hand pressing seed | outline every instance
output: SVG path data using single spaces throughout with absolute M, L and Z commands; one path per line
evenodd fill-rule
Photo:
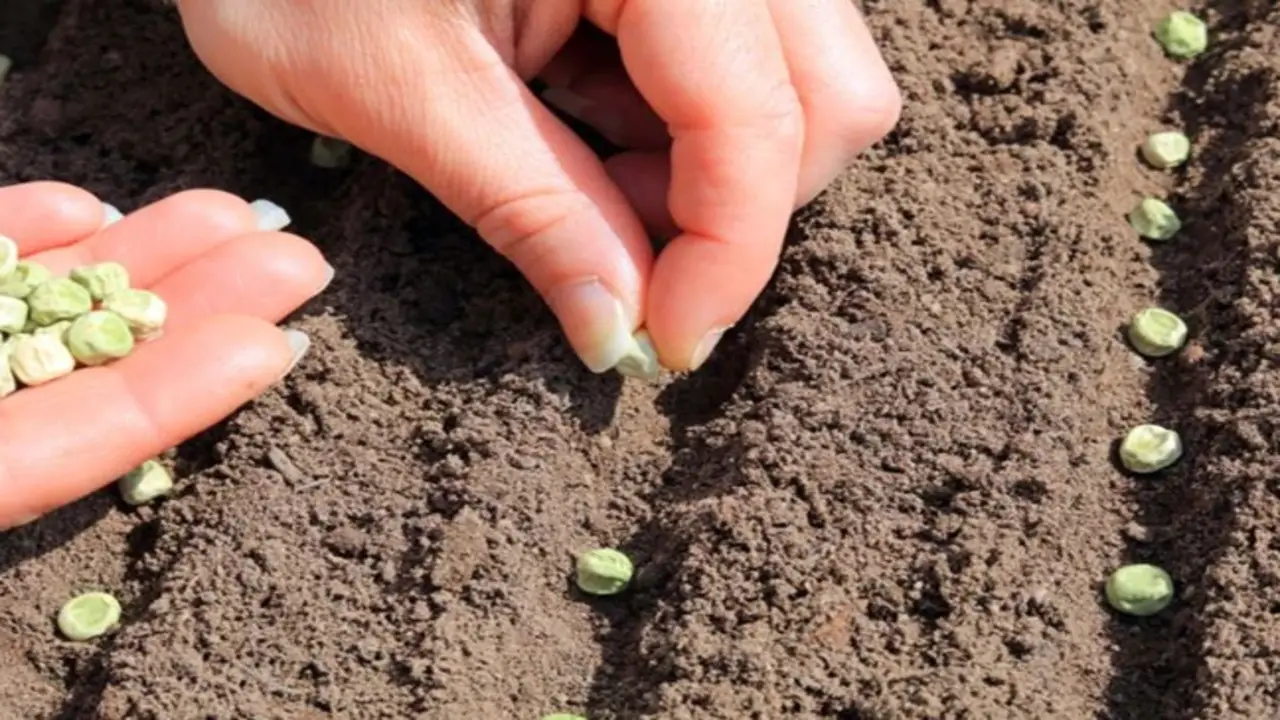
M 14 240 L 6 236 L 0 235 L 0 278 L 6 277 L 13 273 L 17 267 L 19 260 L 19 248 Z
M 1169 56 L 1180 59 L 1189 59 L 1202 53 L 1208 46 L 1208 31 L 1207 24 L 1194 14 L 1184 11 L 1174 11 L 1161 20 L 1155 27 L 1153 34 Z
M 53 278 L 34 288 L 26 299 L 29 306 L 31 319 L 36 325 L 45 326 L 64 320 L 71 320 L 93 309 L 93 300 L 88 290 L 78 283 L 68 278 Z
M 646 330 L 638 330 L 633 336 L 627 352 L 618 362 L 615 366 L 615 371 L 624 376 L 647 380 L 657 379 L 661 370 L 655 348 Z
M 632 578 L 634 571 L 633 563 L 625 554 L 613 549 L 595 549 L 579 555 L 576 565 L 577 585 L 585 593 L 601 596 L 617 594 L 625 588 Z
M 29 317 L 29 309 L 27 303 L 20 299 L 0 295 L 0 332 L 16 334 L 22 332 L 26 327 Z
M 1176 431 L 1153 424 L 1143 424 L 1132 428 L 1122 441 L 1119 450 L 1119 458 L 1123 467 L 1134 474 L 1149 474 L 1161 471 L 1173 465 L 1181 458 L 1183 451 L 1180 435 Z
M 172 492 L 174 485 L 171 474 L 157 459 L 151 459 L 118 480 L 118 489 L 124 501 L 133 506 L 143 505 Z
M 137 339 L 150 339 L 157 335 L 163 327 L 167 317 L 167 304 L 157 295 L 149 291 L 137 289 L 125 289 L 113 293 L 104 298 L 101 309 L 117 314 L 126 321 Z
M 1149 136 L 1142 146 L 1141 151 L 1143 158 L 1152 166 L 1159 169 L 1169 169 L 1182 164 L 1190 157 L 1191 144 L 1187 136 L 1179 132 L 1170 131 L 1155 133 Z
M 1181 222 L 1175 211 L 1166 203 L 1160 199 L 1148 197 L 1142 200 L 1127 216 L 1128 221 L 1132 228 L 1142 237 L 1150 240 L 1163 241 L 1170 239 L 1181 229 Z
M 28 261 L 19 261 L 13 271 L 7 275 L 0 276 L 0 296 L 7 296 L 22 299 L 28 298 L 34 289 L 48 281 L 52 276 L 49 270 L 40 264 Z
M 115 597 L 105 592 L 88 592 L 71 599 L 61 609 L 57 617 L 57 626 L 63 635 L 72 641 L 84 641 L 98 637 L 118 627 L 122 612 L 121 605 Z
M 102 301 L 106 296 L 118 291 L 130 288 L 130 277 L 128 271 L 122 264 L 115 262 L 103 262 L 98 264 L 79 267 L 72 270 L 69 274 L 70 279 L 84 287 L 89 293 L 93 301 L 98 302 Z
M 74 371 L 76 362 L 69 349 L 56 337 L 49 335 L 21 335 L 15 337 L 10 354 L 10 360 L 12 371 L 19 381 L 30 387 L 41 385 L 65 376 Z
M 1186 324 L 1179 316 L 1161 308 L 1152 307 L 1138 312 L 1131 320 L 1127 329 L 1127 337 L 1134 349 L 1143 355 L 1152 358 L 1165 357 L 1181 349 L 1186 342 L 1188 331 Z
M 75 359 L 85 366 L 97 366 L 128 356 L 134 349 L 135 339 L 128 323 L 116 313 L 103 310 L 89 312 L 77 318 L 66 332 L 65 337 L 66 345 Z
M 1120 568 L 1114 571 L 1106 583 L 1105 593 L 1109 604 L 1117 611 L 1134 616 L 1144 617 L 1156 614 L 1168 607 L 1174 598 L 1174 584 L 1168 573 L 1160 567 L 1148 564 L 1132 564 Z

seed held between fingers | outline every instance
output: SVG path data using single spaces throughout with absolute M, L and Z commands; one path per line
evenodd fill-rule
M 118 480 L 118 489 L 123 500 L 130 505 L 136 506 L 145 504 L 172 492 L 174 484 L 171 474 L 161 462 L 155 459 L 151 459 Z
M 647 331 L 640 330 L 633 334 L 631 344 L 627 351 L 614 367 L 619 374 L 629 377 L 647 380 L 655 380 L 660 374 L 661 370 L 656 351 Z

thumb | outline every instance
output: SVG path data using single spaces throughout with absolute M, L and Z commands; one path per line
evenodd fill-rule
M 577 355 L 591 371 L 601 373 L 615 367 L 626 374 L 656 376 L 656 357 L 643 334 L 637 340 L 654 253 L 640 221 L 593 152 L 534 97 L 478 29 L 434 16 L 423 3 L 378 4 L 383 13 L 328 12 L 344 20 L 340 25 L 317 11 L 272 18 L 272 22 L 229 21 L 209 0 L 183 2 L 184 22 L 198 54 L 222 81 L 286 119 L 341 138 L 405 171 L 481 235 L 494 249 L 514 263 L 553 310 Z M 274 14 L 294 5 L 220 0 L 248 12 Z M 273 27 L 269 37 L 228 41 L 226 35 L 246 36 L 265 24 Z M 376 48 L 353 55 L 348 47 Z

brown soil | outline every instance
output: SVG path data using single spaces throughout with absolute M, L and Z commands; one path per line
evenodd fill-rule
M 13 73 L 0 105 L 0 180 L 59 178 L 84 185 L 127 210 L 189 186 L 213 186 L 283 203 L 339 269 L 335 284 L 293 322 L 317 339 L 313 353 L 282 387 L 177 453 L 181 492 L 161 505 L 131 512 L 105 492 L 0 540 L 0 707 L 4 718 L 526 718 L 575 709 L 591 718 L 1076 719 L 1261 719 L 1280 710 L 1280 375 L 1280 13 L 1264 0 L 1222 0 L 1194 7 L 1213 22 L 1215 50 L 1191 65 L 1164 59 L 1147 30 L 1171 5 L 1153 0 L 867 0 L 869 16 L 908 95 L 902 126 L 801 217 L 773 286 L 705 372 L 654 388 L 586 374 L 567 353 L 550 316 L 516 275 L 412 184 L 368 158 L 337 175 L 306 167 L 307 136 L 255 111 L 210 80 L 188 54 L 174 18 L 151 2 L 70 0 L 36 62 Z M 1115 618 L 1098 599 L 1101 580 L 1123 560 L 1157 561 L 1175 575 L 1181 598 L 1160 617 L 1139 622 Z M 1130 425 L 1155 418 L 1182 431 L 1188 458 L 1163 478 L 1133 480 L 1111 466 L 1112 441 Z M 50 618 L 69 593 L 94 586 L 114 590 L 128 606 L 125 626 L 106 641 L 81 646 L 57 639 Z M 641 566 L 635 590 L 621 599 L 585 602 L 566 581 L 573 552 L 604 543 L 628 548 Z M 1196 348 L 1154 364 L 1130 354 L 1117 330 L 1133 311 L 1155 301 L 1187 315 Z M 1156 248 L 1135 239 L 1122 216 L 1141 193 L 1169 193 L 1188 221 L 1178 240 Z M 1148 171 L 1134 157 L 1145 132 L 1183 126 L 1197 143 L 1193 163 L 1174 174 Z

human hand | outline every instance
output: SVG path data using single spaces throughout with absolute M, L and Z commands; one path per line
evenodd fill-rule
M 697 368 L 725 329 L 740 320 L 774 271 L 790 215 L 832 181 L 858 152 L 885 135 L 897 121 L 900 103 L 897 89 L 852 0 L 334 0 L 176 0 L 195 53 L 221 82 L 283 119 L 321 134 L 346 140 L 411 175 L 518 267 L 553 310 L 578 356 L 595 373 L 611 369 L 633 344 L 633 330 L 646 328 L 663 366 L 675 371 Z M 628 150 L 602 162 L 525 87 L 535 76 L 551 85 L 544 97 Z M 655 259 L 647 232 L 673 237 Z M 603 34 L 578 26 L 584 18 Z
M 143 208 L 104 228 L 104 205 L 89 192 L 61 183 L 37 182 L 0 188 L 0 233 L 17 241 L 22 255 L 61 275 L 75 266 L 113 259 L 128 268 L 133 286 L 155 291 L 169 306 L 164 335 L 138 346 L 133 354 L 110 365 L 81 369 L 66 377 L 0 399 L 0 530 L 22 524 L 106 485 L 143 462 L 209 427 L 258 395 L 288 372 L 309 346 L 305 335 L 274 326 L 325 287 L 333 273 L 314 246 L 301 238 L 281 232 L 258 231 L 258 219 L 248 203 L 227 193 L 205 190 L 185 191 Z

